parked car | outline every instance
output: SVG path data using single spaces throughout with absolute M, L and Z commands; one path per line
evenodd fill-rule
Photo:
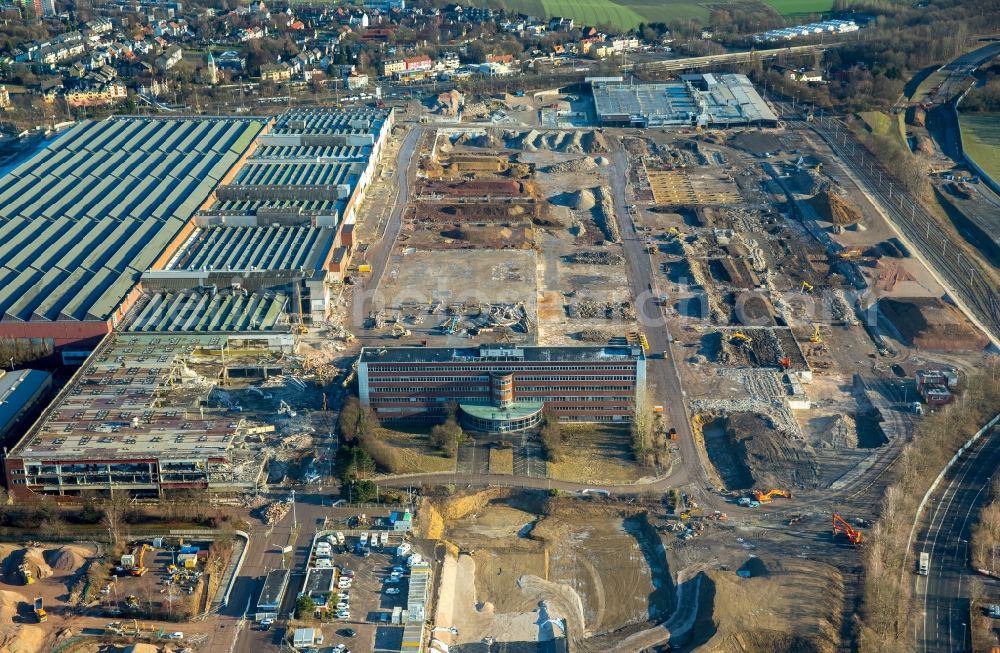
M 173 640 L 180 640 L 184 639 L 184 635 L 183 632 L 178 631 L 174 631 L 176 632 L 173 632 L 168 635 L 168 639 Z
M 387 595 L 396 595 L 400 594 L 400 588 L 396 587 L 388 587 L 385 591 Z

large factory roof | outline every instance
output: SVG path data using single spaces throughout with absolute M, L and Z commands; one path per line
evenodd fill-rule
M 777 123 L 777 116 L 755 90 L 747 77 L 740 74 L 684 75 L 681 80 L 662 83 L 638 84 L 617 84 L 595 83 L 593 89 L 595 107 L 599 120 L 604 123 L 627 123 L 650 126 L 706 124 L 716 126 L 768 123 Z
M 642 359 L 643 355 L 641 347 L 585 346 L 551 347 L 541 346 L 516 347 L 496 345 L 483 345 L 477 348 L 419 347 L 365 347 L 361 349 L 360 361 L 367 364 L 390 363 L 411 363 L 520 362 L 560 363 L 565 362 L 610 362 Z
M 288 323 L 281 324 L 281 318 L 288 303 L 288 297 L 280 293 L 251 293 L 247 291 L 217 291 L 192 289 L 175 292 L 148 293 L 133 311 L 133 316 L 126 329 L 137 332 L 231 332 L 288 330 Z
M 187 364 L 189 356 L 197 350 L 222 351 L 228 341 L 224 335 L 153 335 L 128 333 L 110 335 L 79 370 L 26 436 L 14 448 L 11 455 L 30 459 L 73 458 L 80 459 L 93 458 L 132 459 L 145 456 L 179 458 L 224 456 L 233 441 L 240 420 L 199 408 L 214 386 L 216 376 L 201 376 Z
M 108 320 L 131 290 L 142 271 L 149 267 L 261 130 L 263 122 L 246 119 L 174 119 L 115 118 L 81 123 L 0 179 L 0 321 Z
M 255 215 L 259 212 L 267 212 L 298 213 L 303 215 L 318 214 L 337 215 L 339 202 L 326 200 L 288 200 L 274 199 L 272 200 L 230 200 L 214 202 L 207 210 L 200 212 L 204 215 Z
M 354 184 L 361 171 L 354 163 L 331 162 L 327 163 L 288 163 L 283 161 L 271 163 L 252 163 L 242 167 L 233 183 L 237 185 L 265 185 L 302 186 L 333 186 L 343 184 Z
M 298 226 L 282 227 L 261 227 L 226 227 L 199 229 L 195 231 L 184 246 L 167 265 L 167 270 L 206 270 L 229 271 L 279 270 L 322 270 L 334 244 L 335 230 L 331 228 Z
M 255 151 L 249 163 L 272 160 L 286 161 L 291 160 L 314 161 L 326 159 L 340 161 L 364 161 L 370 156 L 371 148 L 364 146 L 281 146 L 270 145 L 261 147 Z
M 270 133 L 275 134 L 332 134 L 336 133 L 353 134 L 374 133 L 388 118 L 390 109 L 357 109 L 349 111 L 333 111 L 323 108 L 307 109 L 290 110 L 280 115 Z

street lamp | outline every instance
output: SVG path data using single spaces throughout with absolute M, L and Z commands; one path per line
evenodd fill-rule
M 291 491 L 292 517 L 293 515 L 293 529 L 297 528 L 297 522 L 295 500 L 295 491 L 293 488 Z

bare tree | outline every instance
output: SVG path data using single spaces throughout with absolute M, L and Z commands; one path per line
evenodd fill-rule
M 103 508 L 104 514 L 102 519 L 102 523 L 108 530 L 112 546 L 117 550 L 122 544 L 122 529 L 125 523 L 125 518 L 128 506 L 129 498 L 127 492 L 117 491 L 112 488 L 109 492 L 108 500 L 104 503 Z

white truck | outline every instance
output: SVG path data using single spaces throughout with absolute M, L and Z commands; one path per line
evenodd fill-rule
M 918 570 L 918 574 L 921 575 L 927 576 L 929 572 L 930 558 L 929 553 L 925 552 L 921 552 L 919 557 Z
M 360 542 L 361 546 L 367 546 L 368 544 L 369 535 L 368 532 L 362 532 L 360 535 Z
M 386 548 L 388 544 L 389 538 L 388 531 L 381 531 L 379 534 L 379 544 L 382 549 Z

